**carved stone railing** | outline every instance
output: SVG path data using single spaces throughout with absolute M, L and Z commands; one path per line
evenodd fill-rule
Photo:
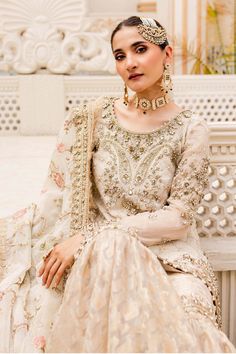
M 91 75 L 87 76 L 81 75 L 77 76 L 47 75 L 38 75 L 0 76 L 0 135 L 19 134 L 37 135 L 42 134 L 53 135 L 57 133 L 59 124 L 64 118 L 65 111 L 89 98 L 95 98 L 101 95 L 120 95 L 124 86 L 117 76 L 97 76 Z M 236 100 L 235 96 L 236 84 L 236 80 L 235 76 L 201 76 L 174 76 L 176 102 L 181 106 L 190 108 L 206 119 L 209 125 L 212 129 L 212 134 L 226 146 L 228 140 L 234 142 L 233 136 L 236 123 Z M 214 148 L 211 153 L 215 156 L 220 153 L 220 150 L 214 142 Z M 37 116 L 38 114 L 43 125 L 37 126 Z M 233 156 L 232 146 L 228 152 Z M 225 146 L 222 155 L 227 155 Z

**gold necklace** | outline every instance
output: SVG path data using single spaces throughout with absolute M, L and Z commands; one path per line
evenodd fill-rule
M 138 98 L 137 94 L 135 94 L 134 98 L 134 102 L 135 106 L 137 109 L 139 108 L 143 110 L 143 114 L 146 114 L 148 110 L 152 110 L 154 111 L 159 108 L 162 107 L 171 101 L 170 97 L 168 95 L 160 96 L 160 97 L 149 100 L 145 98 Z

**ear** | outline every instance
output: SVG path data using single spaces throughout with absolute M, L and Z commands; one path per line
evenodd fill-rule
M 164 50 L 165 50 L 165 64 L 170 64 L 173 56 L 173 48 L 169 45 L 167 46 L 166 46 Z

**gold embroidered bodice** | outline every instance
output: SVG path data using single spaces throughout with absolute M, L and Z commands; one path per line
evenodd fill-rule
M 172 184 L 175 173 L 180 160 L 183 146 L 184 135 L 191 120 L 193 120 L 193 113 L 188 110 L 183 111 L 169 121 L 164 123 L 161 127 L 150 133 L 137 133 L 129 131 L 122 127 L 117 120 L 114 110 L 114 98 L 108 98 L 104 101 L 102 113 L 97 122 L 95 130 L 95 143 L 92 168 L 94 181 L 93 191 L 97 205 L 106 219 L 120 218 L 142 212 L 155 212 L 165 205 L 172 189 L 172 198 L 181 198 L 181 193 L 185 193 L 184 198 L 194 205 L 196 201 L 197 195 L 190 195 L 192 186 L 190 180 L 194 171 L 189 170 L 189 175 L 182 181 L 186 184 L 183 186 L 181 182 L 173 188 Z M 201 184 L 205 183 L 205 176 L 202 176 L 195 181 Z M 185 186 L 186 190 L 182 191 Z

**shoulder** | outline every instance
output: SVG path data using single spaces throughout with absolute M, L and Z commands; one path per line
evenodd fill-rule
M 101 96 L 93 102 L 93 109 L 95 120 L 95 121 L 100 119 L 98 118 L 102 118 L 103 113 L 108 110 L 113 110 L 115 102 L 116 102 L 119 97 L 113 96 Z
M 104 106 L 108 100 L 108 97 L 106 96 L 101 96 L 97 98 L 92 104 L 92 111 L 93 109 L 95 119 L 99 119 L 98 118 L 102 113 Z
M 91 99 L 77 106 L 72 107 L 67 115 L 65 120 L 63 126 L 64 131 L 66 131 L 73 127 L 78 126 L 81 122 L 86 120 L 88 118 L 92 118 L 95 122 L 98 118 L 102 116 L 103 109 L 107 107 L 112 104 L 113 100 L 117 98 L 113 96 L 99 96 L 99 97 L 95 99 Z
M 205 146 L 209 144 L 209 128 L 207 123 L 204 118 L 193 112 L 191 112 L 191 116 L 188 118 L 187 122 L 184 127 L 183 142 L 184 147 L 189 146 L 196 147 L 198 146 L 199 148 Z
M 105 98 L 106 97 L 103 96 L 99 97 L 94 100 L 90 99 L 91 100 L 86 100 L 85 102 L 80 104 L 76 106 L 71 107 L 65 119 L 64 124 L 64 129 L 68 130 L 67 129 L 74 125 L 77 125 L 83 118 L 87 117 L 90 112 L 95 113 L 100 110 L 103 104 Z
M 92 99 L 83 104 L 76 107 L 73 107 L 72 112 L 72 119 L 73 117 L 77 117 L 81 115 L 89 114 L 89 112 L 94 114 L 95 118 L 96 118 L 102 113 L 103 109 L 110 105 L 112 105 L 113 100 L 114 100 L 119 97 L 109 96 L 100 96 L 94 100 L 92 100 Z
M 196 113 L 192 111 L 190 111 L 191 113 L 186 126 L 186 132 L 187 134 L 193 131 L 196 131 L 201 132 L 207 134 L 209 134 L 209 130 L 210 130 L 206 120 L 203 117 Z

